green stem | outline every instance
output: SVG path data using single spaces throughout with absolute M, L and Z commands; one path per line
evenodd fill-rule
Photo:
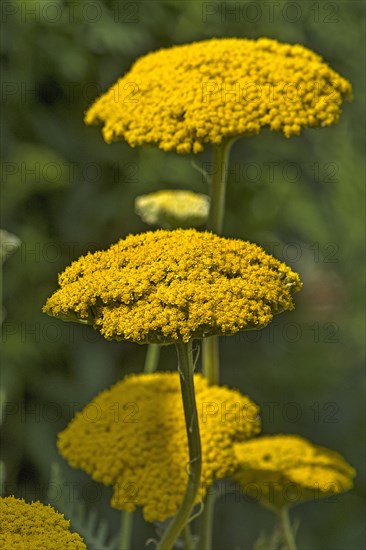
M 218 337 L 213 336 L 202 339 L 202 359 L 203 375 L 207 378 L 209 385 L 219 384 L 219 346 Z
M 149 344 L 148 347 L 145 360 L 144 371 L 146 373 L 152 373 L 156 371 L 157 369 L 158 364 L 160 355 L 160 345 L 158 344 Z
M 211 231 L 219 235 L 222 235 L 225 206 L 226 186 L 227 179 L 229 152 L 234 139 L 230 139 L 217 145 L 213 145 L 213 162 L 211 183 L 210 196 L 210 211 L 207 226 L 207 230 Z M 207 378 L 210 385 L 219 383 L 219 356 L 218 337 L 213 336 L 203 340 L 202 348 L 203 356 L 203 375 Z
M 217 234 L 221 235 L 223 230 L 223 224 L 225 207 L 226 187 L 228 168 L 228 162 L 230 149 L 234 140 L 232 139 L 223 142 L 217 145 L 213 145 L 213 161 L 210 196 L 210 210 L 207 229 Z
M 286 550 L 297 550 L 294 536 L 289 516 L 289 511 L 287 507 L 284 507 L 277 511 L 279 517 L 283 536 L 284 541 L 286 545 Z
M 119 550 L 130 550 L 132 530 L 133 512 L 123 511 L 122 516 L 120 536 L 119 543 Z
M 0 258 L 0 329 L 2 326 L 5 315 L 3 305 L 3 258 Z M 0 243 L 0 246 L 2 246 L 2 243 Z
M 200 487 L 201 473 L 201 449 L 198 419 L 195 397 L 193 371 L 194 369 L 192 357 L 192 342 L 185 343 L 179 343 L 176 345 L 178 357 L 178 364 L 182 397 L 189 451 L 189 472 L 186 490 L 181 506 L 157 546 L 157 550 L 171 550 L 177 538 L 186 525 L 194 505 L 197 493 Z
M 194 546 L 192 538 L 192 534 L 188 523 L 184 528 L 183 533 L 184 546 L 184 550 L 193 550 L 194 548 Z
M 211 550 L 212 546 L 212 532 L 213 524 L 214 510 L 216 498 L 216 493 L 213 487 L 209 487 L 205 499 L 204 506 L 204 510 L 200 518 L 200 531 L 199 546 L 200 550 Z

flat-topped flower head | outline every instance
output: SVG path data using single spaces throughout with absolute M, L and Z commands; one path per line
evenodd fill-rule
M 154 374 L 130 375 L 96 397 L 82 412 L 78 413 L 68 426 L 59 436 L 58 447 L 62 455 L 72 467 L 82 469 L 96 481 L 113 486 L 112 507 L 133 512 L 137 505 L 142 507 L 146 521 L 163 521 L 177 512 L 183 498 L 187 484 L 189 455 L 180 386 L 178 373 L 159 373 Z M 260 432 L 259 409 L 249 398 L 236 391 L 223 386 L 209 385 L 206 378 L 196 373 L 194 377 L 197 410 L 201 436 L 202 458 L 201 489 L 198 493 L 196 503 L 202 499 L 208 486 L 214 481 L 232 473 L 234 469 L 233 442 L 244 441 Z
M 332 450 L 312 444 L 311 442 L 297 435 L 275 435 L 260 437 L 247 442 L 233 445 L 238 466 L 233 478 L 239 483 L 244 492 L 261 500 L 263 504 L 272 508 L 279 508 L 297 504 L 307 500 L 317 500 L 321 497 L 325 497 L 344 492 L 352 488 L 355 471 L 344 459 L 340 454 Z
M 148 54 L 137 60 L 128 73 L 116 83 L 90 107 L 85 116 L 85 123 L 103 122 L 103 137 L 107 143 L 120 139 L 127 141 L 132 147 L 151 144 L 157 145 L 165 151 L 174 150 L 179 153 L 201 152 L 207 143 L 219 143 L 225 139 L 245 135 L 258 134 L 263 127 L 282 132 L 286 137 L 299 134 L 302 128 L 330 125 L 339 119 L 341 106 L 344 96 L 351 96 L 351 84 L 327 65 L 319 55 L 298 44 L 292 45 L 265 38 L 256 39 L 219 38 L 206 40 L 159 50 Z
M 210 204 L 210 200 L 209 196 L 185 190 L 161 190 L 159 191 L 137 197 L 135 201 L 135 208 L 136 212 L 144 222 L 150 225 L 157 226 L 167 229 L 199 227 L 207 223 Z
M 208 232 L 178 229 L 173 231 L 160 230 L 129 236 L 108 249 L 81 257 L 64 271 L 59 277 L 60 288 L 47 301 L 44 310 L 48 314 L 65 319 L 89 323 L 107 339 L 123 339 L 143 343 L 152 342 L 166 344 L 180 342 L 187 342 L 191 339 L 215 335 L 229 335 L 245 329 L 259 329 L 269 324 L 275 314 L 294 308 L 292 294 L 302 288 L 299 276 L 286 265 L 267 254 L 259 246 L 236 239 L 227 239 Z
M 15 549 L 24 550 L 53 550 L 57 549 L 78 550 L 86 550 L 86 546 L 80 536 L 76 533 L 71 533 L 69 529 L 70 521 L 66 520 L 63 515 L 59 513 L 49 505 L 45 505 L 39 502 L 26 503 L 24 500 L 11 496 L 7 497 L 0 497 L 0 547 L 5 550 Z

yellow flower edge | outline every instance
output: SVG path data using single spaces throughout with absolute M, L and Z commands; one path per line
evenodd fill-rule
M 89 108 L 85 116 L 85 124 L 102 123 L 104 140 L 108 143 L 123 138 L 131 147 L 153 144 L 166 151 L 174 150 L 179 153 L 200 153 L 207 143 L 218 143 L 237 136 L 257 134 L 264 128 L 281 132 L 287 137 L 300 134 L 302 128 L 327 126 L 338 121 L 341 111 L 340 107 L 344 97 L 351 97 L 351 84 L 328 66 L 319 55 L 299 44 L 286 44 L 273 39 L 214 38 L 188 44 L 175 46 L 150 53 L 137 60 L 127 74 L 121 78 Z
M 299 276 L 286 265 L 267 254 L 257 245 L 235 239 L 227 239 L 208 232 L 178 229 L 173 231 L 157 230 L 127 237 L 105 251 L 100 251 L 81 257 L 64 271 L 59 277 L 60 288 L 48 300 L 42 311 L 57 317 L 89 323 L 107 339 L 121 339 L 144 343 L 152 342 L 165 344 L 218 334 L 229 335 L 245 329 L 259 329 L 269 324 L 275 314 L 294 308 L 292 294 L 302 287 Z
M 86 546 L 80 536 L 76 533 L 69 532 L 70 521 L 66 520 L 63 515 L 59 513 L 49 505 L 45 505 L 38 501 L 30 503 L 12 496 L 7 497 L 0 497 L 0 547 L 6 549 L 41 550 L 54 550 L 58 549 L 79 550 L 86 550 Z
M 197 227 L 206 224 L 209 213 L 210 200 L 209 196 L 186 190 L 158 190 L 160 191 L 137 197 L 135 201 L 135 211 L 145 223 L 169 229 L 180 228 L 188 228 Z
M 186 432 L 178 373 L 160 372 L 154 374 L 130 375 L 96 397 L 83 411 L 78 413 L 65 430 L 59 434 L 58 447 L 61 454 L 73 468 L 81 468 L 96 481 L 113 486 L 112 507 L 133 512 L 137 506 L 142 506 L 144 518 L 148 521 L 162 521 L 176 514 L 184 495 L 188 477 L 187 472 L 189 457 Z M 247 396 L 224 386 L 209 386 L 207 381 L 201 374 L 195 374 L 194 380 L 202 450 L 202 464 L 201 487 L 196 499 L 197 503 L 202 499 L 207 489 L 215 479 L 223 478 L 234 470 L 233 441 L 242 441 L 257 434 L 260 430 L 259 409 Z
M 234 449 L 237 467 L 233 476 L 245 493 L 272 508 L 280 508 L 298 504 L 307 500 L 316 500 L 347 491 L 352 488 L 355 471 L 340 454 L 327 448 L 315 445 L 306 439 L 297 435 L 273 435 L 262 436 L 247 442 L 235 444 Z

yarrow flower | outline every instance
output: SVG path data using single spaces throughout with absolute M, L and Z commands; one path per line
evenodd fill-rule
M 351 97 L 351 84 L 330 68 L 319 55 L 298 44 L 292 45 L 266 38 L 254 39 L 221 38 L 206 40 L 159 50 L 148 54 L 137 60 L 129 72 L 115 84 L 90 107 L 85 116 L 86 124 L 102 122 L 104 139 L 108 143 L 119 138 L 127 141 L 132 147 L 149 144 L 155 144 L 165 151 L 175 150 L 179 153 L 201 152 L 207 143 L 219 143 L 225 139 L 241 135 L 258 134 L 263 127 L 282 132 L 287 137 L 300 134 L 301 128 L 327 126 L 337 121 L 340 115 L 340 106 L 345 96 Z
M 234 477 L 244 491 L 250 494 L 254 491 L 255 495 L 267 506 L 274 508 L 286 507 L 311 499 L 316 500 L 320 497 L 326 497 L 338 493 L 344 492 L 352 488 L 355 471 L 337 452 L 313 444 L 304 438 L 296 435 L 275 435 L 260 437 L 244 443 L 235 444 L 234 449 L 236 460 L 238 465 Z
M 187 470 L 189 458 L 187 439 L 178 373 L 158 373 L 154 374 L 130 375 L 96 397 L 83 411 L 78 413 L 65 430 L 59 435 L 58 444 L 59 451 L 72 467 L 82 469 L 98 482 L 114 486 L 112 506 L 118 509 L 132 511 L 138 506 L 142 506 L 146 521 L 162 521 L 176 513 L 183 498 L 188 478 Z M 196 503 L 202 499 L 206 489 L 215 480 L 230 474 L 234 468 L 233 442 L 245 440 L 260 432 L 259 409 L 250 399 L 236 391 L 223 386 L 209 386 L 207 380 L 197 373 L 194 377 L 198 419 L 200 427 L 202 454 L 201 490 L 197 494 Z
M 59 513 L 49 505 L 46 506 L 39 502 L 26 503 L 23 499 L 18 499 L 13 496 L 7 497 L 0 497 L 0 547 L 4 549 L 43 550 L 56 550 L 60 549 L 75 550 L 86 550 L 86 546 L 80 536 L 76 533 L 71 533 L 69 529 L 70 521 L 66 520 L 63 515 Z
M 209 196 L 184 190 L 162 190 L 137 197 L 135 201 L 135 208 L 136 212 L 146 224 L 158 226 L 168 229 L 197 227 L 206 224 L 209 212 L 210 202 Z
M 208 232 L 178 229 L 174 231 L 160 230 L 129 236 L 108 249 L 81 257 L 64 271 L 59 277 L 60 288 L 48 300 L 43 309 L 48 314 L 68 320 L 74 320 L 89 323 L 106 338 L 131 340 L 140 343 L 174 343 L 217 334 L 228 335 L 244 329 L 259 329 L 269 324 L 275 314 L 294 308 L 292 294 L 300 289 L 302 285 L 298 275 L 287 266 L 266 253 L 257 245 L 235 239 L 226 239 Z

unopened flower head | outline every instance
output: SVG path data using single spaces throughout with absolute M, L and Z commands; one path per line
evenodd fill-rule
M 86 113 L 85 122 L 91 124 L 99 121 L 103 123 L 103 135 L 106 142 L 123 139 L 133 147 L 141 145 L 154 144 L 166 151 L 174 150 L 180 153 L 201 152 L 207 143 L 217 143 L 236 136 L 258 134 L 263 127 L 282 132 L 286 137 L 299 134 L 302 128 L 330 125 L 339 119 L 341 106 L 344 96 L 351 96 L 351 84 L 327 65 L 319 55 L 298 44 L 292 45 L 266 38 L 254 39 L 221 38 L 207 40 L 160 50 L 148 54 L 136 61 L 131 70 L 94 103 Z
M 136 212 L 142 219 L 147 224 L 169 229 L 198 227 L 206 224 L 209 212 L 210 201 L 209 196 L 184 190 L 162 190 L 150 194 L 137 197 L 135 201 L 135 208 Z
M 113 486 L 112 507 L 133 512 L 137 505 L 142 507 L 146 521 L 162 521 L 176 513 L 184 496 L 188 475 L 189 454 L 178 373 L 158 373 L 154 374 L 130 375 L 96 397 L 82 412 L 77 414 L 70 424 L 59 436 L 58 446 L 61 453 L 72 467 L 84 470 L 96 481 Z M 202 459 L 201 489 L 197 495 L 197 503 L 203 498 L 205 491 L 215 480 L 232 473 L 234 468 L 233 441 L 243 441 L 257 434 L 260 430 L 259 409 L 248 397 L 224 386 L 209 385 L 203 375 L 195 374 L 194 379 L 196 400 L 201 439 Z
M 26 503 L 24 500 L 11 496 L 7 497 L 0 497 L 0 547 L 4 549 L 37 550 L 55 550 L 55 548 L 74 550 L 86 550 L 86 546 L 80 536 L 76 533 L 71 533 L 69 529 L 70 525 L 70 521 L 66 520 L 63 515 L 59 513 L 49 505 L 45 505 L 39 502 Z
M 178 229 L 173 231 L 160 230 L 129 236 L 108 249 L 81 257 L 64 271 L 59 277 L 60 288 L 47 301 L 44 310 L 48 314 L 68 320 L 79 321 L 90 324 L 108 339 L 123 339 L 143 343 L 152 342 L 166 344 L 214 335 L 229 335 L 245 329 L 260 329 L 269 324 L 274 314 L 294 308 L 292 294 L 301 288 L 300 277 L 287 266 L 266 253 L 259 246 L 236 239 L 227 239 L 208 232 Z
M 196 227 L 206 224 L 210 207 L 210 196 L 190 191 L 171 189 L 161 190 L 147 195 L 141 195 L 135 199 L 135 208 L 136 212 L 144 222 L 150 225 L 156 225 L 165 229 L 170 229 Z
M 326 497 L 349 490 L 352 486 L 355 471 L 344 459 L 341 455 L 332 450 L 312 444 L 311 442 L 297 435 L 275 435 L 260 437 L 247 442 L 233 445 L 238 466 L 233 478 L 240 484 L 244 492 L 259 494 L 264 505 L 275 508 L 292 505 L 308 500 L 316 500 L 320 497 Z

